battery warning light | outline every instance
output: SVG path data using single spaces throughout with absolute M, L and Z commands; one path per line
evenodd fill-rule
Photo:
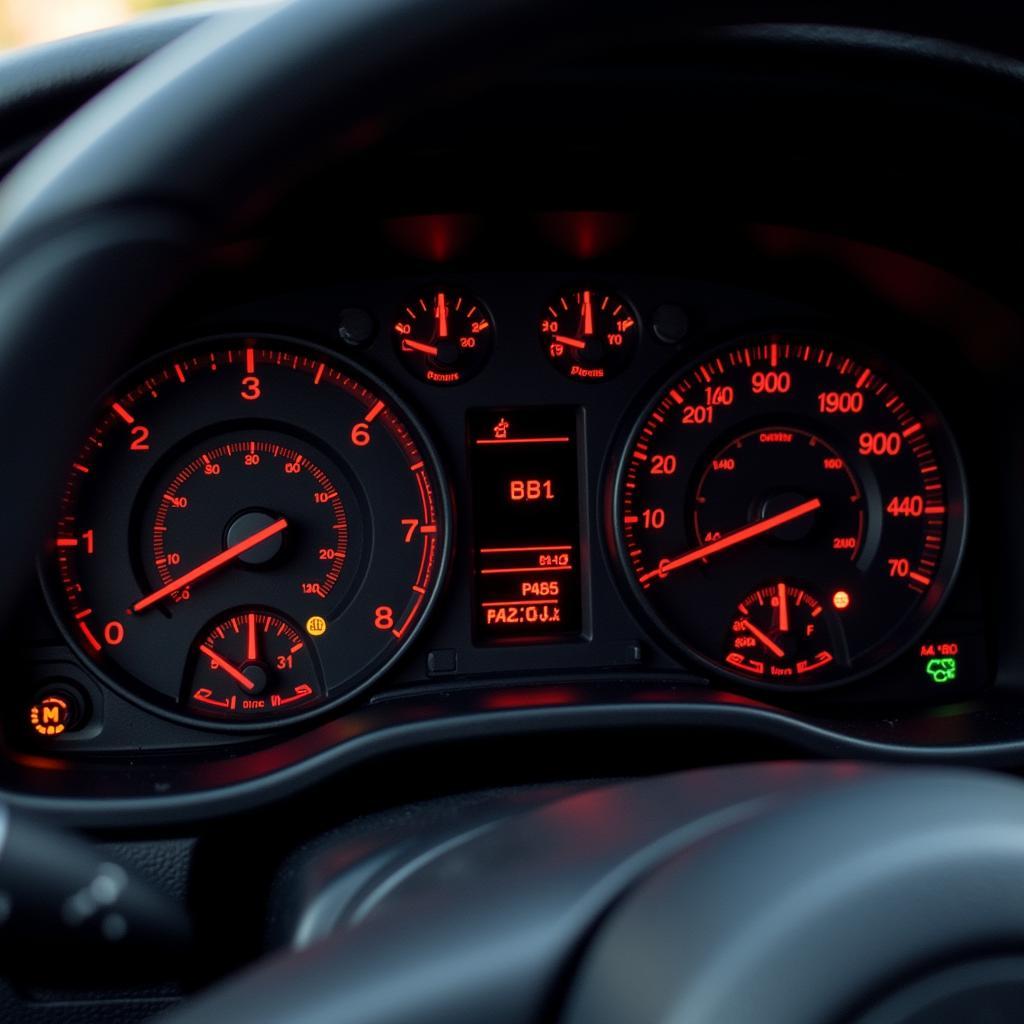
M 29 723 L 36 733 L 43 736 L 58 736 L 67 730 L 73 716 L 73 710 L 68 700 L 63 697 L 55 695 L 45 696 L 29 708 Z

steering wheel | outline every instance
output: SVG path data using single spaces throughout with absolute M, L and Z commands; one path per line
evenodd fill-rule
M 1024 945 L 1024 800 L 1018 783 L 972 773 L 791 767 L 705 772 L 596 791 L 558 802 L 439 847 L 437 855 L 409 870 L 369 917 L 334 929 L 326 942 L 251 972 L 178 1012 L 181 1024 L 214 1020 L 387 1022 L 536 1021 L 725 1024 L 758 1021 L 818 1024 L 872 1005 L 864 1021 L 911 1021 L 919 1010 L 933 1024 L 969 997 L 1020 1000 L 1024 966 L 1015 955 Z M 0 505 L 9 571 L 0 578 L 0 615 L 16 600 L 45 520 L 36 510 L 56 507 L 54 470 L 84 424 L 89 399 L 220 231 L 256 208 L 331 141 L 342 155 L 372 144 L 399 112 L 528 57 L 536 45 L 595 45 L 668 14 L 659 3 L 635 0 L 627 10 L 605 0 L 553 4 L 531 0 L 301 0 L 202 27 L 143 64 L 71 119 L 15 172 L 0 194 L 0 426 L 18 499 Z M 619 838 L 603 845 L 595 841 L 603 830 Z M 894 985 L 896 1002 L 878 1001 Z

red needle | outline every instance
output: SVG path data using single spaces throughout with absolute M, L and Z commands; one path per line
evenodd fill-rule
M 256 623 L 256 613 L 251 611 L 248 615 L 248 630 L 247 661 L 256 661 L 258 656 L 257 646 Z
M 448 337 L 447 308 L 444 293 L 438 293 L 437 302 L 437 308 L 438 330 L 439 337 L 444 338 Z
M 221 668 L 233 679 L 246 690 L 252 691 L 256 686 L 239 670 L 224 660 L 209 647 L 205 645 L 201 645 L 199 650 L 210 659 L 211 663 L 214 668 Z
M 639 578 L 641 584 L 656 576 L 664 577 L 667 573 L 768 532 L 786 523 L 809 514 L 822 506 L 819 498 L 813 498 L 786 511 L 764 519 L 726 535 L 718 540 L 702 546 L 670 561 L 663 561 L 658 568 L 650 571 Z
M 230 547 L 135 603 L 132 607 L 133 612 L 141 612 L 174 592 L 182 589 L 287 528 L 288 522 L 284 517 Z
M 556 341 L 573 348 L 580 349 L 586 349 L 586 342 L 567 336 L 556 334 L 555 339 Z
M 772 641 L 768 636 L 746 619 L 741 619 L 741 624 L 772 653 L 777 657 L 783 657 L 785 653 L 783 649 Z
M 591 296 L 590 291 L 585 291 L 583 302 L 583 314 L 584 318 L 583 333 L 588 336 L 593 334 L 593 322 Z
M 786 586 L 784 582 L 780 581 L 778 587 L 779 628 L 783 632 L 789 632 L 789 615 Z
M 429 355 L 436 356 L 439 354 L 439 349 L 435 346 L 409 339 L 403 338 L 401 347 L 403 351 L 416 351 L 423 352 Z

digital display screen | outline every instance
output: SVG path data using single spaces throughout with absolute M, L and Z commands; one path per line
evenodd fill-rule
M 582 623 L 581 601 L 578 412 L 573 407 L 527 408 L 472 410 L 467 418 L 474 533 L 474 594 L 475 634 L 479 643 L 538 642 L 572 639 L 580 635 Z

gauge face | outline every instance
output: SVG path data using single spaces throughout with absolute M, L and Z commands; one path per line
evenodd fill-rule
M 607 290 L 582 288 L 558 296 L 545 310 L 540 325 L 541 340 L 546 354 L 552 364 L 568 377 L 584 380 L 601 380 L 614 376 L 623 370 L 633 356 L 639 336 L 639 328 L 637 318 L 625 300 Z
M 396 347 L 403 363 L 414 376 L 426 382 L 443 386 L 461 383 L 477 374 L 487 362 L 493 345 L 493 322 L 480 302 L 456 291 L 437 290 L 432 293 L 416 297 L 402 308 L 393 326 Z
M 618 472 L 612 504 L 613 532 L 634 595 L 665 635 L 689 653 L 724 672 L 758 683 L 806 686 L 843 681 L 879 665 L 903 650 L 930 621 L 954 577 L 965 532 L 965 495 L 959 458 L 935 408 L 908 383 L 866 366 L 812 339 L 773 336 L 749 340 L 689 370 L 658 394 L 633 431 Z
M 432 603 L 447 552 L 447 508 L 437 463 L 407 411 L 383 388 L 327 353 L 277 338 L 220 338 L 145 367 L 107 401 L 67 481 L 53 548 L 44 574 L 51 602 L 69 639 L 111 683 L 172 713 L 235 725 L 261 725 L 308 712 L 351 694 L 386 668 L 409 641 Z

